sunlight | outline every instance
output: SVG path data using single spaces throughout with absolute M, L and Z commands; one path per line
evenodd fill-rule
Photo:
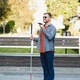
M 34 26 L 33 30 L 33 34 L 36 34 L 36 32 L 39 28 L 38 22 L 44 23 L 43 22 L 42 15 L 43 17 L 43 15 L 46 11 L 46 7 L 45 0 L 39 0 L 41 1 L 37 0 L 34 0 L 35 4 L 37 5 L 35 14 L 34 15 L 33 28 Z M 28 34 L 30 32 L 30 28 L 29 30 Z

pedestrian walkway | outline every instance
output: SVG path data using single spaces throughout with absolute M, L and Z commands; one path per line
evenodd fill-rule
M 0 67 L 0 80 L 30 80 L 30 67 Z M 70 67 L 72 68 L 68 67 L 69 68 L 65 67 L 55 67 L 55 80 L 80 80 L 80 68 L 74 68 Z M 33 67 L 32 70 L 33 68 L 32 75 L 32 80 L 43 80 L 43 76 L 42 69 L 41 67 Z

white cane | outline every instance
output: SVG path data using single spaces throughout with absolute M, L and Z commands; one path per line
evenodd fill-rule
M 32 80 L 32 60 L 33 48 L 33 40 L 31 40 L 31 51 L 30 62 L 30 80 Z M 31 36 L 33 32 L 32 25 L 31 23 L 31 25 Z

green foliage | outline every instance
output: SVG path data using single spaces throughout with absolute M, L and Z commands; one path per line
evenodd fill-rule
M 77 11 L 77 7 L 79 4 L 79 2 L 80 0 L 76 1 L 78 0 L 54 0 L 56 1 L 52 0 L 46 0 L 47 10 L 47 11 L 52 13 L 53 15 L 54 16 L 63 15 L 65 19 L 69 19 L 71 16 L 76 15 Z
M 77 1 L 80 3 L 80 0 Z
M 32 22 L 34 18 L 33 14 L 35 11 L 34 3 L 33 2 L 35 1 L 31 0 L 0 0 L 0 22 L 3 22 L 4 20 L 8 21 L 9 18 L 9 20 L 13 19 L 16 23 L 15 30 L 19 29 L 18 28 L 18 26 L 21 30 L 21 31 L 25 32 L 23 31 L 24 29 L 23 28 L 25 25 L 25 29 L 27 32 L 27 28 L 29 25 L 28 24 L 32 23 Z M 11 31 L 8 29 L 10 27 L 6 27 L 9 31 L 5 31 L 7 32 Z M 31 3 L 31 7 L 30 5 Z
M 13 20 L 9 20 L 11 21 L 7 21 L 9 22 L 7 23 L 5 28 L 5 32 L 8 33 L 11 31 L 13 31 L 14 25 L 15 25 L 15 21 Z
M 5 19 L 6 17 L 7 19 L 7 17 L 10 13 L 10 8 L 8 4 L 7 3 L 8 0 L 0 0 L 0 19 L 1 21 Z
M 53 13 L 52 14 L 54 18 L 60 16 L 58 15 L 62 15 L 64 20 L 63 21 L 64 26 L 65 24 L 65 28 L 61 30 L 61 34 L 62 34 L 67 32 L 70 25 L 69 20 L 70 22 L 70 18 L 73 16 L 76 16 L 77 14 L 77 8 L 80 4 L 80 0 L 46 0 L 47 10 L 47 12 Z

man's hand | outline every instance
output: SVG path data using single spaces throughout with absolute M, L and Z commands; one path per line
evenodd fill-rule
M 33 40 L 34 38 L 32 34 L 30 37 L 30 40 Z
M 39 25 L 41 29 L 42 27 L 43 31 L 45 29 L 43 25 Z

